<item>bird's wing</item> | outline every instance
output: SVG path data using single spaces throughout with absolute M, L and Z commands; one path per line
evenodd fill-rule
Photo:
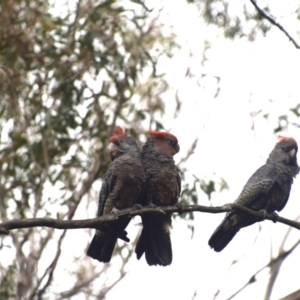
M 255 210 L 259 210 L 264 208 L 266 197 L 261 197 L 267 194 L 271 189 L 274 185 L 276 181 L 277 173 L 276 168 L 274 164 L 269 163 L 264 165 L 255 172 L 250 178 L 244 187 L 241 193 L 235 203 L 247 206 L 247 207 Z
M 176 176 L 178 187 L 178 196 L 180 196 L 181 192 L 181 177 L 180 176 L 179 169 L 177 169 L 177 178 Z
M 291 188 L 291 184 L 290 186 L 286 196 L 285 200 L 280 207 L 279 206 L 276 210 L 279 212 L 284 208 L 287 203 L 287 202 L 289 198 Z
M 110 168 L 109 169 L 107 172 L 103 181 L 99 196 L 99 200 L 97 216 L 99 216 L 103 215 L 103 212 L 105 204 L 109 194 L 112 190 L 116 182 L 117 177 L 114 175 L 113 170 L 114 169 Z

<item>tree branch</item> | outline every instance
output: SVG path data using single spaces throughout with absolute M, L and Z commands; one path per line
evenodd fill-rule
M 278 300 L 298 300 L 300 297 L 300 289 L 296 290 L 298 291 L 293 292 L 290 294 Z
M 230 300 L 232 299 L 238 294 L 251 284 L 257 281 L 256 276 L 265 269 L 268 268 L 270 269 L 270 277 L 272 281 L 273 272 L 276 272 L 278 266 L 280 267 L 285 259 L 297 248 L 300 243 L 300 239 L 288 250 L 284 251 L 282 250 L 278 256 L 274 258 L 273 258 L 265 265 L 255 272 L 243 286 L 226 300 Z M 269 299 L 269 297 L 264 297 L 264 299 Z M 266 295 L 268 292 L 267 290 Z
M 276 21 L 270 16 L 262 9 L 257 5 L 256 0 L 250 0 L 250 1 L 256 9 L 261 16 L 266 19 L 272 24 L 280 29 L 289 39 L 294 45 L 297 49 L 300 49 L 300 47 L 298 44 L 284 28 L 283 26 Z
M 246 283 L 238 290 L 232 295 L 228 298 L 225 300 L 230 300 L 234 298 L 236 296 L 249 285 L 256 282 L 256 277 L 257 273 L 253 274 L 247 282 L 248 283 Z
M 112 213 L 97 218 L 80 220 L 63 220 L 48 218 L 16 219 L 0 223 L 0 234 L 9 234 L 9 230 L 15 229 L 36 227 L 40 226 L 61 229 L 68 229 L 91 228 L 97 229 L 100 224 L 117 220 L 118 218 L 125 217 L 129 218 L 137 215 L 141 215 L 147 213 L 157 213 L 161 214 L 179 212 L 177 213 L 194 212 L 219 213 L 229 212 L 233 210 L 236 211 L 241 211 L 250 215 L 257 217 L 258 221 L 266 219 L 275 222 L 282 223 L 300 230 L 300 222 L 294 221 L 280 217 L 274 214 L 267 214 L 266 216 L 261 212 L 254 211 L 243 206 L 234 203 L 230 203 L 225 205 L 216 207 L 196 205 L 191 205 L 179 207 L 180 206 L 168 206 L 152 208 L 153 207 L 141 207 L 135 206 L 122 210 L 120 210 L 118 214 Z
M 279 250 L 279 254 L 276 256 L 280 259 L 278 261 L 270 266 L 270 275 L 269 282 L 268 282 L 265 294 L 265 298 L 268 299 L 270 298 L 272 291 L 279 273 L 281 267 L 286 258 L 297 248 L 300 243 L 299 239 L 290 250 L 286 251 L 283 249 L 285 249 L 285 245 L 288 238 L 293 227 L 289 227 L 282 242 Z M 299 214 L 295 220 L 299 220 L 300 216 Z
M 41 278 L 39 279 L 37 288 L 33 289 L 35 293 L 32 294 L 30 299 L 36 299 L 35 296 L 37 296 L 37 299 L 40 300 L 42 299 L 44 294 L 51 283 L 52 283 L 53 279 L 53 275 L 57 265 L 57 263 L 60 257 L 61 253 L 61 249 L 62 243 L 66 235 L 67 231 L 65 229 L 59 238 L 58 242 L 55 256 L 54 256 L 53 260 L 45 271 Z M 46 277 L 47 275 L 48 277 L 43 287 L 41 287 L 42 280 L 43 281 Z M 37 295 L 34 294 L 37 292 Z
M 64 292 L 60 294 L 61 298 L 59 298 L 60 300 L 65 299 L 71 299 L 69 298 L 77 294 L 82 291 L 85 287 L 89 286 L 102 272 L 101 270 L 100 272 L 98 272 L 86 280 L 83 281 L 75 285 L 71 290 L 67 291 Z

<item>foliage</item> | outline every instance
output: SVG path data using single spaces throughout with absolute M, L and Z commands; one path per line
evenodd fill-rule
M 207 24 L 215 25 L 221 30 L 224 36 L 231 39 L 245 37 L 250 41 L 254 41 L 258 34 L 266 35 L 272 27 L 272 25 L 259 11 L 255 9 L 251 3 L 253 1 L 238 1 L 240 3 L 223 0 L 187 0 L 187 2 L 196 5 L 201 13 L 201 16 Z M 277 18 L 272 13 L 274 9 L 280 12 L 278 18 L 282 18 L 281 12 L 278 8 L 277 4 L 272 4 L 271 2 L 265 6 L 261 6 L 261 10 L 267 15 L 275 21 Z M 299 17 L 299 4 L 294 2 L 289 3 L 291 13 L 290 11 L 287 15 L 289 20 L 291 14 L 295 15 L 295 18 Z
M 53 217 L 63 219 L 72 219 L 78 211 L 78 206 L 84 201 L 88 202 L 90 198 L 97 198 L 97 192 L 91 187 L 105 173 L 110 162 L 106 150 L 107 140 L 116 124 L 129 128 L 131 135 L 139 139 L 149 128 L 158 129 L 162 127 L 160 117 L 164 112 L 164 104 L 161 96 L 168 86 L 162 75 L 157 73 L 158 58 L 163 55 L 171 56 L 175 44 L 172 36 L 163 35 L 163 25 L 158 22 L 159 13 L 148 9 L 144 4 L 137 1 L 99 1 L 85 0 L 57 2 L 35 0 L 21 1 L 1 1 L 0 12 L 1 21 L 0 32 L 0 59 L 2 63 L 0 73 L 2 96 L 0 104 L 0 126 L 1 130 L 0 163 L 1 168 L 0 191 L 0 215 L 2 220 L 36 217 Z M 1 266 L 0 294 L 8 298 L 14 296 L 18 299 L 42 299 L 49 291 L 67 232 L 58 235 L 53 230 L 39 229 L 25 229 L 11 234 L 13 247 L 16 251 L 15 262 L 7 267 Z M 57 241 L 57 249 L 43 269 L 38 262 L 52 239 Z M 3 238 L 6 247 L 11 246 L 9 238 Z M 88 273 L 82 270 L 75 274 Z

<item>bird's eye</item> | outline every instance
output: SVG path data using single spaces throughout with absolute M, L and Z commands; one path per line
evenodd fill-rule
M 166 142 L 171 146 L 175 145 L 174 144 L 174 141 L 170 139 L 167 139 Z

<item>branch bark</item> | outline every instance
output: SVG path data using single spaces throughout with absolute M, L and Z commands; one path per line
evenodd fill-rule
M 234 203 L 230 203 L 222 206 L 216 206 L 218 207 L 196 205 L 180 206 L 168 206 L 152 208 L 154 207 L 142 207 L 135 206 L 122 210 L 120 210 L 118 214 L 112 213 L 97 218 L 80 220 L 63 220 L 48 218 L 16 219 L 0 223 L 0 234 L 9 234 L 9 231 L 15 229 L 37 227 L 41 226 L 59 229 L 69 229 L 92 228 L 97 229 L 98 225 L 102 223 L 109 222 L 125 217 L 129 218 L 137 215 L 141 215 L 147 213 L 155 213 L 164 214 L 168 212 L 171 213 L 199 212 L 212 213 L 224 213 L 232 210 L 241 211 L 256 217 L 262 220 L 266 219 L 275 222 L 282 223 L 300 230 L 300 222 L 291 220 L 281 217 L 276 214 L 265 214 L 261 212 L 254 211 L 243 206 Z

